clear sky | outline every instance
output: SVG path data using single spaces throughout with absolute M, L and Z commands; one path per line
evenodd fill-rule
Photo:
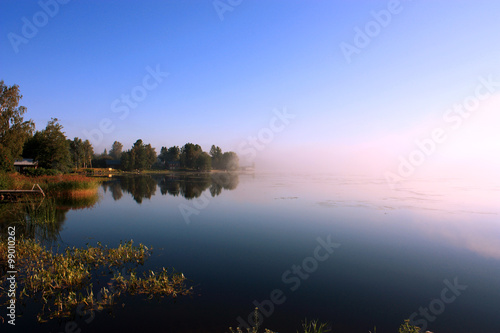
M 40 131 L 51 117 L 58 117 L 68 137 L 89 138 L 100 153 L 117 139 L 128 149 L 138 137 L 157 148 L 193 142 L 208 150 L 212 144 L 237 152 L 243 160 L 267 167 L 294 167 L 298 171 L 313 167 L 323 171 L 407 175 L 400 159 L 413 159 L 411 178 L 430 171 L 447 175 L 459 167 L 469 173 L 496 175 L 500 165 L 500 69 L 500 3 L 496 1 L 258 1 L 254 0 L 154 1 L 36 1 L 2 0 L 0 4 L 0 77 L 7 85 L 18 84 L 24 97 L 21 102 Z M 414 140 L 427 140 L 437 128 L 439 142 L 419 148 Z M 447 111 L 464 103 L 472 111 Z M 415 152 L 427 148 L 426 156 Z

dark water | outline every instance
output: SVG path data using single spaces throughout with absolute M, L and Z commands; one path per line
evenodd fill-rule
M 63 210 L 60 220 L 59 243 L 70 246 L 82 246 L 99 241 L 112 247 L 129 238 L 155 248 L 153 255 L 146 263 L 147 269 L 172 268 L 184 273 L 194 288 L 193 295 L 175 299 L 147 300 L 140 296 L 123 297 L 112 311 L 96 312 L 94 319 L 87 316 L 36 324 L 36 312 L 30 303 L 17 311 L 24 314 L 17 321 L 15 331 L 24 332 L 112 332 L 227 332 L 229 327 L 249 321 L 249 316 L 257 304 L 262 310 L 263 326 L 279 332 L 296 332 L 304 318 L 330 322 L 333 332 L 367 332 L 376 326 L 378 332 L 396 332 L 403 320 L 411 316 L 415 322 L 436 333 L 499 333 L 500 329 L 500 235 L 499 207 L 500 186 L 489 184 L 470 184 L 450 179 L 410 181 L 391 190 L 382 179 L 338 178 L 326 175 L 285 175 L 270 174 L 240 175 L 218 174 L 187 176 L 180 175 L 115 178 L 101 185 L 99 202 L 86 208 Z

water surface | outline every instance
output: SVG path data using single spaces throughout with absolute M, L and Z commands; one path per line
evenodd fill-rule
M 195 291 L 192 296 L 170 299 L 146 301 L 142 296 L 123 297 L 111 313 L 107 311 L 97 312 L 94 317 L 75 318 L 38 325 L 28 303 L 23 317 L 17 320 L 17 331 L 63 332 L 68 320 L 73 320 L 83 332 L 124 332 L 141 331 L 164 332 L 224 332 L 248 319 L 256 303 L 262 307 L 265 327 L 281 332 L 295 332 L 304 318 L 328 321 L 335 332 L 367 332 L 377 326 L 377 332 L 396 332 L 400 323 L 414 313 L 413 319 L 433 332 L 448 333 L 500 333 L 500 241 L 499 209 L 500 185 L 467 183 L 456 179 L 416 180 L 400 184 L 393 190 L 381 179 L 335 177 L 330 175 L 222 174 L 211 175 L 162 175 L 113 178 L 99 189 L 100 199 L 94 206 L 81 209 L 66 209 L 62 214 L 58 240 L 66 246 L 82 246 L 99 241 L 114 247 L 122 240 L 132 239 L 155 249 L 145 269 L 172 268 L 185 274 Z M 459 284 L 459 289 L 444 291 L 451 284 Z M 419 311 L 431 307 L 426 316 Z M 335 243 L 330 247 L 320 244 Z

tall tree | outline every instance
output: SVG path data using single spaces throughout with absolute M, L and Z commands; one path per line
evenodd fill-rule
M 85 156 L 84 153 L 84 149 L 82 140 L 79 138 L 75 137 L 72 141 L 70 139 L 69 143 L 70 151 L 72 162 L 75 168 L 79 168 L 83 166 Z
M 113 159 L 118 160 L 120 159 L 122 153 L 123 145 L 123 144 L 117 141 L 115 141 L 112 146 L 111 150 L 110 150 L 109 154 Z
M 66 171 L 70 165 L 71 162 L 69 145 L 67 142 L 65 134 L 62 131 L 63 126 L 59 124 L 57 118 L 52 118 L 48 123 L 45 129 L 41 132 L 42 140 L 42 146 L 38 154 L 39 165 L 45 168 L 50 168 L 57 169 L 61 171 Z
M 34 124 L 32 120 L 24 121 L 23 114 L 28 110 L 23 106 L 18 106 L 21 98 L 18 85 L 14 85 L 10 87 L 6 86 L 3 80 L 0 83 L 0 155 L 1 160 L 0 165 L 0 170 L 9 170 L 13 169 L 13 162 L 21 156 L 24 143 L 33 134 L 34 128 Z
M 42 132 L 38 131 L 36 131 L 34 135 L 29 138 L 25 143 L 23 148 L 23 152 L 22 156 L 25 158 L 30 158 L 35 160 L 39 160 L 39 156 L 44 144 L 43 140 L 44 140 Z
M 216 169 L 220 169 L 221 168 L 222 160 L 222 151 L 220 147 L 213 145 L 212 146 L 210 150 L 210 154 L 212 161 L 212 167 Z
M 180 159 L 180 148 L 177 146 L 173 146 L 169 148 L 167 152 L 167 161 L 172 162 L 179 161 Z
M 85 168 L 90 167 L 92 167 L 92 160 L 94 156 L 93 146 L 91 144 L 88 139 L 83 142 L 83 163 Z
M 211 166 L 212 160 L 210 155 L 205 152 L 203 152 L 199 154 L 199 155 L 196 159 L 196 164 L 195 164 L 197 169 L 203 171 L 207 171 L 211 170 Z
M 203 152 L 202 147 L 197 144 L 187 143 L 181 148 L 180 155 L 180 161 L 181 167 L 193 169 L 196 168 L 196 160 L 201 153 Z
M 222 169 L 233 171 L 237 170 L 239 167 L 239 159 L 237 154 L 233 152 L 225 152 L 222 157 Z
M 141 139 L 138 139 L 134 144 L 130 150 L 122 153 L 121 156 L 121 165 L 124 170 L 139 170 L 150 169 L 152 165 L 156 162 L 157 156 L 154 148 L 149 144 L 145 145 Z

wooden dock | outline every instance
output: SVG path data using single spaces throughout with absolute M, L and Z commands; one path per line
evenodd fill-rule
M 38 184 L 33 185 L 33 186 L 31 190 L 0 190 L 0 201 L 7 201 L 12 202 L 19 201 L 19 199 L 27 195 L 42 195 L 42 197 L 45 197 L 45 194 L 41 188 Z

